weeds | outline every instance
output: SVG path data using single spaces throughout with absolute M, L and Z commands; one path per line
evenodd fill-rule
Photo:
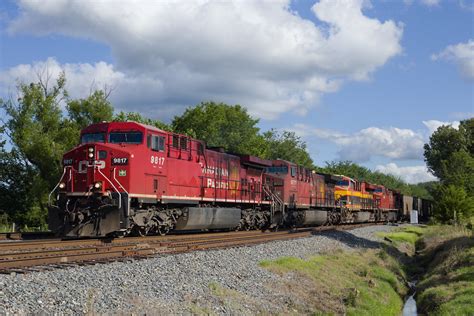
M 286 257 L 271 261 L 261 261 L 261 266 L 281 275 L 295 274 L 298 281 L 298 287 L 306 287 L 300 291 L 313 294 L 307 296 L 304 301 L 305 306 L 299 306 L 297 310 L 307 310 L 313 313 L 334 313 L 338 314 L 345 313 L 349 315 L 370 314 L 398 315 L 403 304 L 401 297 L 405 295 L 407 291 L 403 281 L 404 277 L 403 272 L 397 263 L 390 257 L 386 257 L 385 260 L 380 259 L 380 251 L 372 250 L 367 250 L 356 253 L 349 253 L 339 252 L 312 257 L 305 260 L 291 257 Z M 312 282 L 301 283 L 300 279 L 310 280 Z M 332 303 L 324 305 L 322 301 Z M 301 292 L 298 293 L 301 302 Z
M 470 315 L 474 314 L 474 306 L 472 303 L 472 297 L 474 297 L 474 240 L 471 234 L 466 230 L 450 227 L 452 228 L 441 227 L 437 235 L 435 229 L 425 240 L 426 247 L 423 250 L 422 259 L 426 272 L 419 285 L 419 291 L 418 300 L 420 311 L 428 314 L 439 315 Z
M 396 230 L 392 232 L 386 233 L 378 233 L 377 235 L 386 239 L 392 242 L 397 246 L 401 243 L 407 243 L 413 247 L 415 247 L 416 243 L 420 238 L 423 234 L 426 228 L 417 226 L 409 226 L 407 227 L 403 227 Z
M 438 226 L 406 226 L 390 233 L 378 234 L 391 242 L 377 250 L 366 250 L 356 253 L 346 253 L 339 251 L 309 258 L 305 260 L 291 257 L 285 257 L 270 261 L 261 262 L 261 266 L 294 281 L 287 287 L 296 298 L 292 300 L 297 310 L 316 315 L 325 314 L 372 315 L 399 315 L 403 304 L 402 298 L 407 294 L 407 275 L 418 278 L 417 291 L 418 311 L 424 314 L 435 315 L 474 315 L 474 305 L 471 300 L 474 295 L 474 240 L 472 231 L 462 226 Z
M 435 315 L 474 315 L 474 307 L 471 300 L 474 295 L 474 241 L 472 231 L 462 226 L 436 225 L 425 227 L 419 227 L 409 226 L 392 233 L 384 234 L 394 245 L 401 249 L 407 244 L 416 247 L 417 255 L 405 265 L 405 269 L 412 277 L 416 276 L 420 278 L 417 288 L 417 299 L 418 311 L 424 314 Z

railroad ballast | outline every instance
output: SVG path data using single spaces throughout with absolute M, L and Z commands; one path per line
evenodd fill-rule
M 219 148 L 207 148 L 204 142 L 187 136 L 161 130 L 154 127 L 134 122 L 105 122 L 92 125 L 82 130 L 80 144 L 63 155 L 63 174 L 50 196 L 54 198 L 49 207 L 48 223 L 51 230 L 60 236 L 83 237 L 165 234 L 171 231 L 236 229 L 243 230 L 361 222 L 394 221 L 408 218 L 410 210 L 417 209 L 422 217 L 427 217 L 431 211 L 431 201 L 406 196 L 382 186 L 359 181 L 342 175 L 321 174 L 285 160 L 268 160 L 253 156 L 228 153 Z

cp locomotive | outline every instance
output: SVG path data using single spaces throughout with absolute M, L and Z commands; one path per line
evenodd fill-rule
M 81 131 L 80 144 L 63 155 L 63 173 L 58 183 L 51 193 L 50 198 L 54 195 L 54 203 L 50 203 L 48 220 L 49 228 L 60 236 L 87 237 L 163 234 L 173 231 L 239 229 L 269 229 L 281 226 L 298 226 L 396 220 L 402 216 L 400 203 L 403 199 L 393 192 L 379 185 L 374 185 L 341 176 L 318 173 L 288 161 L 280 160 L 267 160 L 252 156 L 227 153 L 220 148 L 207 148 L 205 143 L 187 136 L 161 130 L 154 127 L 134 122 L 104 122 L 89 126 Z

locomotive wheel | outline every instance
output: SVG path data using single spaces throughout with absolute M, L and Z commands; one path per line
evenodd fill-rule
M 131 235 L 133 236 L 142 237 L 147 235 L 148 231 L 145 227 L 141 227 L 141 226 L 136 225 L 132 228 Z
M 157 230 L 157 231 L 159 235 L 163 236 L 169 233 L 170 227 L 168 226 L 159 226 Z

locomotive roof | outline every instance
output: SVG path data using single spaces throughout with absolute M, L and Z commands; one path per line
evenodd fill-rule
M 166 133 L 166 131 L 160 129 L 154 126 L 141 123 L 133 121 L 120 122 L 116 122 L 114 121 L 112 122 L 104 122 L 92 124 L 84 128 L 81 132 L 85 132 L 90 130 L 99 129 L 104 129 L 110 127 L 108 126 L 115 127 L 113 126 L 118 126 L 137 125 L 148 130 L 154 130 L 152 131 L 162 132 Z

